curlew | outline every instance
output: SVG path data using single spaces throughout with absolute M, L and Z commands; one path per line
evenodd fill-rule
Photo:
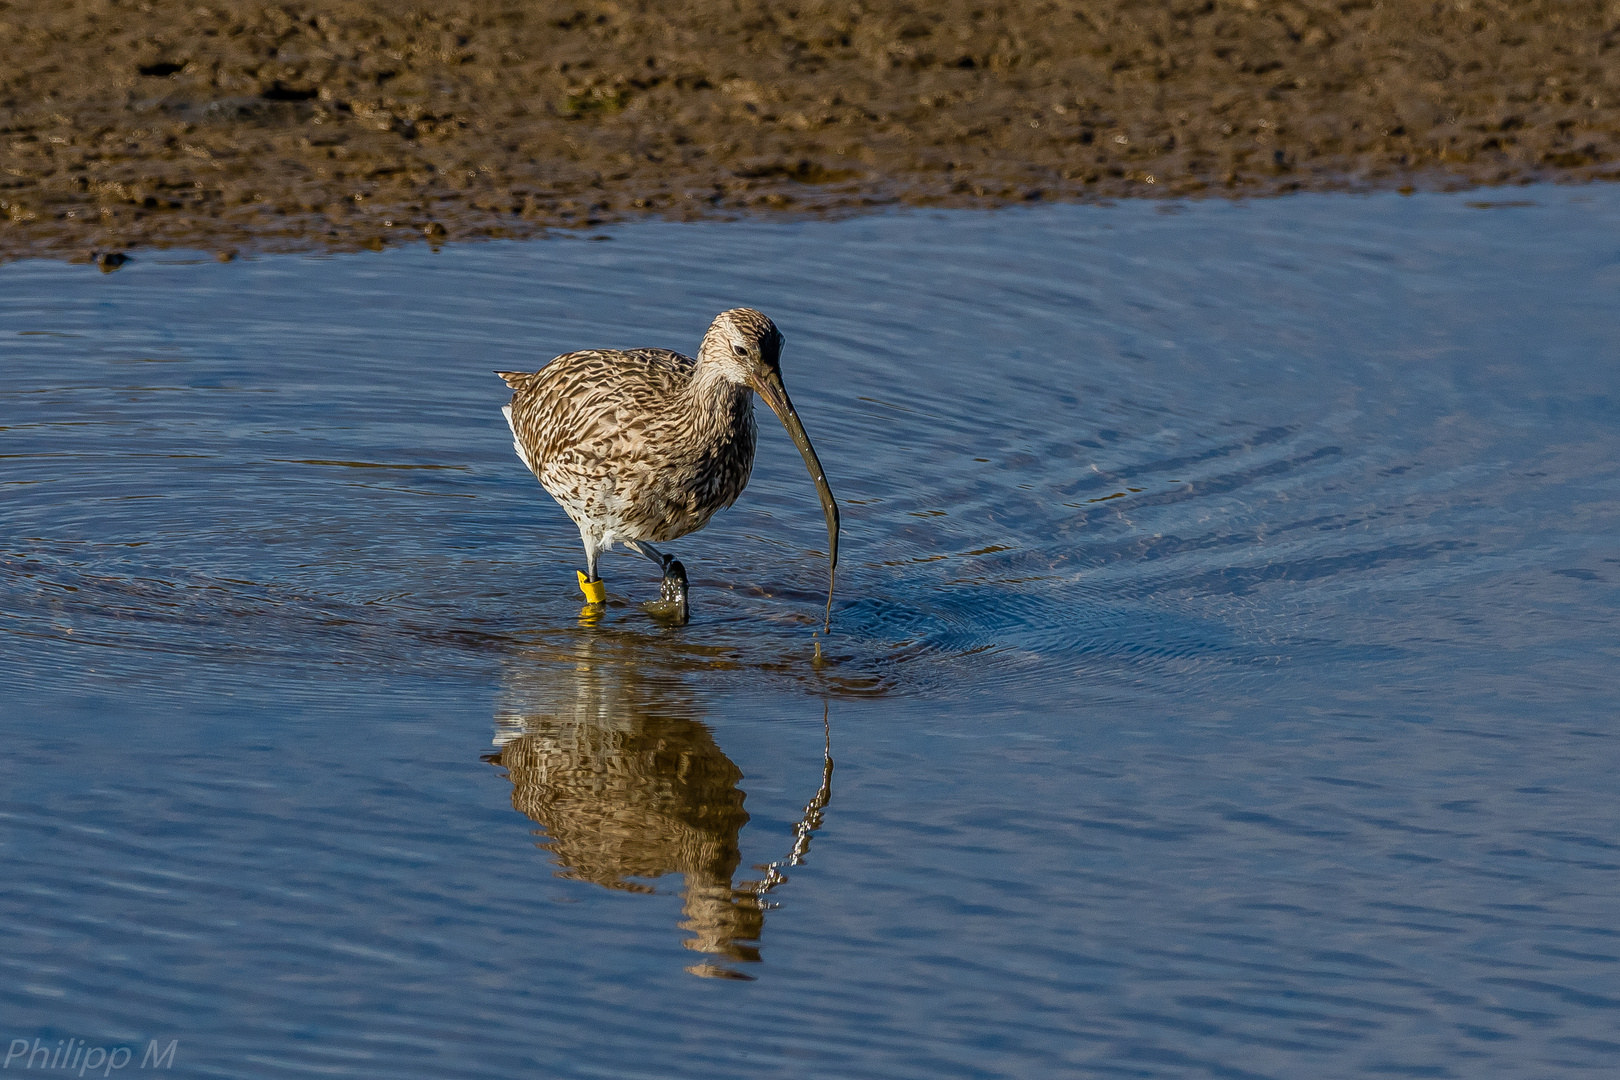
M 783 338 L 770 318 L 751 308 L 724 311 L 713 320 L 694 359 L 665 349 L 585 350 L 560 355 L 536 372 L 497 372 L 514 392 L 504 410 L 518 456 L 579 528 L 587 565 L 577 576 L 590 613 L 606 600 L 605 586 L 597 572 L 599 554 L 617 543 L 656 562 L 664 573 L 660 602 L 648 609 L 686 621 L 685 567 L 653 546 L 700 530 L 716 512 L 733 504 L 747 485 L 757 443 L 752 398 L 756 391 L 784 424 L 814 480 L 826 520 L 829 544 L 829 623 L 839 535 L 839 512 L 820 464 L 783 384 L 779 364 Z

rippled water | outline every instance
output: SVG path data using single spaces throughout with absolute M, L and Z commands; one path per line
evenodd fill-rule
M 1615 613 L 1620 600 L 1620 187 L 1483 195 L 1346 197 L 890 216 L 831 223 L 634 224 L 587 238 L 227 263 L 150 253 L 114 274 L 38 262 L 0 267 L 0 774 L 0 1041 L 109 1047 L 179 1039 L 174 1072 L 200 1076 L 1452 1077 L 1607 1076 L 1620 1050 Z M 656 570 L 632 556 L 603 561 L 617 601 L 599 625 L 579 621 L 577 533 L 512 456 L 495 369 L 531 368 L 570 347 L 659 345 L 691 350 L 714 311 L 761 306 L 787 333 L 786 378 L 843 506 L 846 533 L 832 636 L 817 638 L 825 575 L 820 511 L 796 453 L 767 413 L 752 487 L 705 531 L 672 545 L 694 578 L 692 625 L 661 628 L 634 604 L 657 594 Z

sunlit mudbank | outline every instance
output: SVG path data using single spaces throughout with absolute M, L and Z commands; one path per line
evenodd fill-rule
M 677 676 L 650 673 L 638 654 L 659 644 L 652 639 L 603 631 L 582 636 L 572 668 L 558 664 L 555 652 L 520 654 L 509 662 L 495 718 L 497 752 L 485 758 L 505 768 L 513 785 L 512 805 L 542 827 L 545 839 L 537 845 L 550 852 L 562 877 L 631 892 L 654 893 L 650 880 L 680 873 L 686 948 L 737 962 L 759 962 L 767 892 L 786 879 L 775 866 L 762 866 L 764 880 L 734 882 L 741 860 L 739 832 L 748 822 L 742 771 L 725 755 L 699 717 L 703 710 L 698 698 Z M 739 972 L 708 963 L 687 969 L 702 976 L 747 978 Z M 811 811 L 818 816 L 828 793 L 830 758 L 821 793 Z M 803 852 L 811 825 L 803 828 L 792 862 Z

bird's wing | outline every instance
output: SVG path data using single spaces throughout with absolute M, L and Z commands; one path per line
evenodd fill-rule
M 583 464 L 585 460 L 626 463 L 639 459 L 646 450 L 649 430 L 671 413 L 671 403 L 689 379 L 696 361 L 667 349 L 585 350 L 558 356 L 536 373 L 506 380 L 514 387 L 512 425 L 519 441 L 527 447 L 533 467 L 567 456 Z

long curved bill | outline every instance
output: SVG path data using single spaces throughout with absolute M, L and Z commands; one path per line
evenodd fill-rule
M 830 616 L 836 573 L 840 524 L 838 508 L 814 449 L 798 417 L 779 375 L 768 370 L 753 380 L 754 388 L 781 421 L 801 455 L 815 484 L 825 516 L 829 540 L 829 586 L 826 628 L 830 628 Z

